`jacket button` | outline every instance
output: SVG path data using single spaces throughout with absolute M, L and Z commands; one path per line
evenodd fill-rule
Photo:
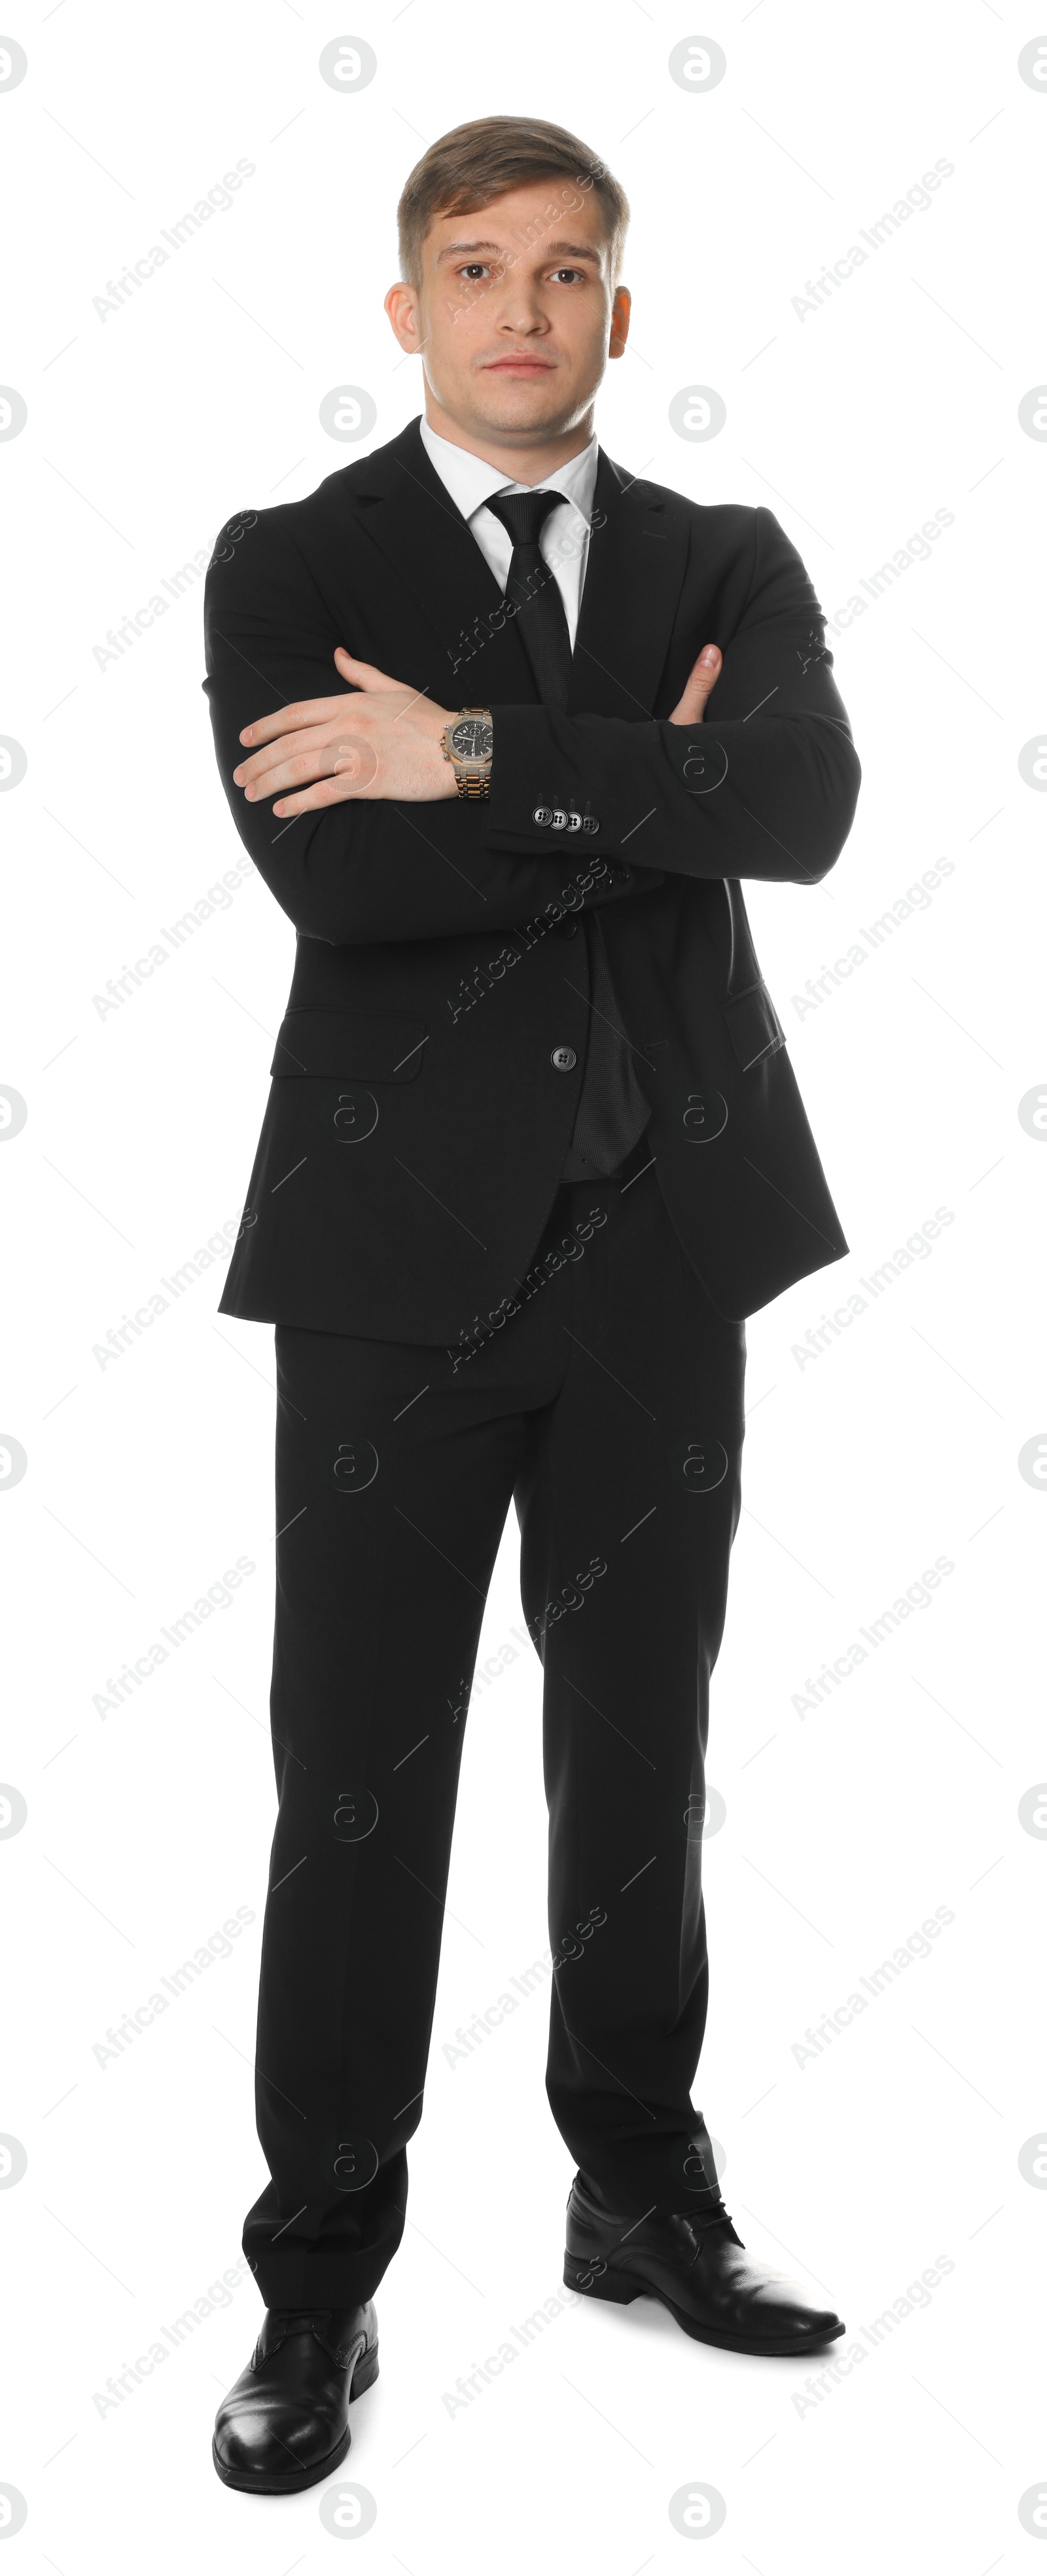
M 538 805 L 533 812 L 533 822 L 540 827 L 548 827 L 552 820 L 552 809 L 543 805 Z
M 569 1046 L 563 1045 L 553 1050 L 551 1057 L 551 1063 L 557 1071 L 567 1072 L 573 1069 L 577 1062 L 576 1051 Z
M 562 938 L 572 938 L 577 934 L 578 926 L 578 920 L 576 915 L 571 915 L 564 918 L 557 927 Z
M 568 814 L 566 809 L 554 809 L 551 816 L 551 828 L 555 831 L 563 831 L 567 826 Z
M 582 820 L 582 829 L 584 833 L 591 834 L 597 833 L 600 827 L 598 818 L 587 814 Z

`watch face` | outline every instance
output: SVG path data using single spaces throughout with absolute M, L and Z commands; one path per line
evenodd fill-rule
M 486 760 L 493 757 L 493 726 L 485 716 L 469 715 L 458 720 L 450 730 L 450 741 L 454 754 L 459 760 L 476 761 Z

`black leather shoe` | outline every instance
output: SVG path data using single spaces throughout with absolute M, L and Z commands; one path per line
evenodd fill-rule
M 348 2404 L 371 2385 L 378 2375 L 377 2323 L 373 2301 L 347 2309 L 308 2308 L 267 2310 L 253 2357 L 219 2407 L 211 2453 L 219 2479 L 231 2487 L 258 2493 L 292 2493 L 318 2482 L 339 2465 L 351 2445 Z
M 750 2258 L 725 2211 L 654 2216 L 635 2223 L 629 2215 L 617 2215 L 604 2208 L 578 2174 L 568 2200 L 564 2284 L 583 2294 L 625 2305 L 644 2295 L 662 2300 L 688 2335 L 724 2349 L 758 2355 L 791 2355 L 812 2350 L 844 2333 L 846 2327 L 831 2309 L 814 2306 L 801 2286 Z

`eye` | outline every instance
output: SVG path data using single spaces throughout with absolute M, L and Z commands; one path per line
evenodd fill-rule
M 474 282 L 485 273 L 486 264 L 478 262 L 464 264 L 458 273 L 469 282 Z
M 562 268 L 552 273 L 553 282 L 564 279 L 584 281 L 584 272 L 577 269 Z

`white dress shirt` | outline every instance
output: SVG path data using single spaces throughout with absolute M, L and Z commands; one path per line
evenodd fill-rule
M 493 494 L 521 494 L 535 490 L 562 492 L 569 506 L 551 513 L 539 535 L 540 552 L 556 578 L 566 617 L 573 652 L 586 565 L 598 459 L 598 443 L 595 436 L 580 453 L 536 485 L 507 479 L 497 466 L 435 433 L 424 417 L 419 422 L 421 438 L 430 461 L 466 522 L 504 594 L 513 550 L 509 533 L 485 505 Z

